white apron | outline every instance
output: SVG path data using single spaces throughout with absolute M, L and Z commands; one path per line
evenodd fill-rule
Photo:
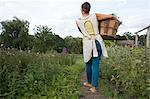
M 83 35 L 83 52 L 84 62 L 88 62 L 91 58 L 92 56 L 94 57 L 98 57 L 97 46 L 96 48 L 95 40 L 98 40 L 101 46 L 102 51 L 102 55 L 105 57 L 108 57 L 107 51 L 104 43 L 102 38 L 99 33 L 98 26 L 98 22 L 96 16 L 96 14 L 90 14 L 89 16 L 83 17 L 77 20 L 76 22 Z M 92 26 L 92 30 L 87 28 L 91 28 Z

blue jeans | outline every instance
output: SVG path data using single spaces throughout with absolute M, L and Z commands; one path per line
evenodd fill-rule
M 95 41 L 98 53 L 98 57 L 92 57 L 86 64 L 86 70 L 87 82 L 92 84 L 92 86 L 96 86 L 94 87 L 98 86 L 99 74 L 99 68 L 101 56 L 102 52 L 100 43 L 96 40 Z

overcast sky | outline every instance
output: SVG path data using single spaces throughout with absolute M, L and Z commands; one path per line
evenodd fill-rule
M 33 28 L 35 28 L 35 25 L 46 25 L 52 28 L 52 31 L 61 36 L 61 37 L 65 37 L 70 35 L 75 37 L 82 36 L 78 30 L 76 26 L 75 20 L 81 16 L 80 9 L 81 4 L 86 1 L 84 0 L 0 0 L 0 21 L 3 21 L 9 19 L 9 20 L 13 18 L 13 16 L 26 20 L 30 22 L 30 34 L 34 34 Z M 91 13 L 102 13 L 106 14 L 115 13 L 118 17 L 119 15 L 120 19 L 123 23 L 119 28 L 118 34 L 121 34 L 125 32 L 129 31 L 133 33 L 145 27 L 146 26 L 150 25 L 150 0 L 85 0 L 90 2 L 92 7 L 91 9 Z

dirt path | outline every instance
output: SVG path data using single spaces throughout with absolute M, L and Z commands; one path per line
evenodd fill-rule
M 91 90 L 90 92 L 89 87 L 81 86 L 82 97 L 81 95 L 80 98 L 81 99 L 107 99 L 103 96 L 105 95 L 102 95 L 102 93 L 99 89 L 97 92 L 93 93 L 91 93 Z M 81 83 L 86 82 L 86 75 L 85 71 L 84 71 L 81 76 Z

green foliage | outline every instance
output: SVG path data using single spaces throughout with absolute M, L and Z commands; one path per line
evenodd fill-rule
M 83 69 L 81 61 L 76 62 L 76 56 L 74 55 L 69 55 L 63 54 L 65 55 L 59 54 L 38 54 L 34 53 L 22 52 L 12 51 L 11 49 L 11 52 L 1 51 L 0 54 L 0 82 L 0 98 L 23 99 L 32 99 L 34 98 L 39 99 L 43 98 L 54 99 L 65 99 L 68 97 L 77 97 L 79 92 L 78 93 L 79 83 L 79 77 L 80 71 Z
M 13 48 L 21 50 L 31 50 L 35 52 L 44 53 L 48 51 L 55 51 L 59 53 L 61 53 L 63 48 L 65 48 L 65 47 L 69 49 L 69 53 L 81 54 L 82 52 L 82 39 L 80 38 L 76 38 L 69 36 L 64 39 L 57 35 L 52 32 L 52 28 L 50 28 L 47 26 L 40 25 L 35 27 L 34 29 L 35 33 L 35 35 L 29 35 L 29 29 L 28 31 L 29 26 L 29 22 L 25 20 L 20 20 L 19 18 L 15 17 L 11 20 L 8 20 L 0 22 L 1 24 L 1 29 L 2 33 L 0 33 L 0 48 L 6 49 L 7 48 Z
M 150 60 L 150 49 L 142 48 L 133 48 L 135 49 L 124 47 L 117 47 L 117 46 L 113 48 L 110 48 L 109 54 L 109 58 L 107 59 L 102 61 L 102 75 L 106 75 L 106 76 L 105 80 L 109 82 L 110 86 L 110 90 L 115 90 L 118 95 L 127 95 L 128 98 L 131 97 L 137 98 L 142 97 L 140 98 L 148 97 L 147 84 L 146 80 L 147 81 L 148 80 L 150 67 L 149 68 Z
M 107 47 L 111 47 L 116 45 L 115 42 L 116 41 L 104 40 L 105 46 Z
M 0 34 L 0 49 L 2 46 L 2 36 Z
M 83 66 L 81 60 L 79 61 L 74 65 L 72 66 L 68 66 L 63 69 L 61 73 L 58 74 L 58 76 L 53 78 L 53 80 L 52 87 L 54 88 L 50 88 L 53 90 L 53 95 L 49 96 L 50 99 L 78 99 L 79 95 L 80 92 L 78 91 L 80 90 L 79 87 L 79 83 L 80 83 L 79 79 L 81 71 L 83 68 Z M 51 90 L 50 92 L 52 92 Z
M 146 35 L 143 35 L 139 36 L 139 45 L 144 46 L 146 46 Z
M 65 40 L 65 44 L 68 49 L 69 49 L 69 53 L 73 53 L 80 54 L 82 53 L 82 39 L 78 37 L 79 38 L 75 38 L 71 36 L 67 36 L 64 40 Z
M 29 37 L 28 30 L 29 26 L 29 22 L 24 20 L 21 20 L 16 17 L 15 16 L 13 20 L 9 20 L 3 21 L 1 22 L 2 28 L 1 38 L 2 42 L 7 49 L 7 47 L 12 48 L 23 49 L 23 50 L 27 48 L 29 44 L 28 39 L 29 41 L 28 35 Z
M 45 52 L 49 50 L 58 50 L 60 48 L 62 49 L 64 46 L 64 40 L 60 37 L 57 35 L 56 35 L 51 31 L 52 29 L 47 26 L 37 26 L 35 30 L 34 46 L 34 49 L 33 50 L 37 52 Z
M 131 32 L 127 32 L 123 33 L 123 36 L 125 36 L 127 40 L 133 40 L 134 38 Z

